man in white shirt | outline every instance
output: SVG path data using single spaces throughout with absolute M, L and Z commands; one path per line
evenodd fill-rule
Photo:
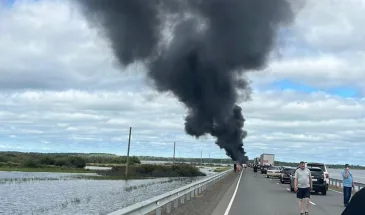
M 300 168 L 299 168 L 295 171 L 294 188 L 295 192 L 297 193 L 297 197 L 299 200 L 299 207 L 301 215 L 308 214 L 309 212 L 309 206 L 310 192 L 312 188 L 312 182 L 311 173 L 309 169 L 305 167 L 305 162 L 301 160 L 300 164 Z M 303 208 L 303 199 L 306 199 L 306 210 L 304 213 Z

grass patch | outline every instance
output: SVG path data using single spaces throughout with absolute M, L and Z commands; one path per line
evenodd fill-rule
M 198 168 L 194 166 L 187 164 L 160 165 L 148 164 L 144 164 L 140 165 L 134 165 L 129 167 L 128 175 L 128 179 L 147 178 L 170 177 L 187 177 L 206 176 L 206 174 L 200 172 Z M 97 171 L 101 176 L 101 178 L 108 179 L 118 178 L 121 179 L 125 179 L 125 172 L 126 166 L 115 166 L 110 170 Z M 98 175 L 97 179 L 101 179 Z
M 5 167 L 0 167 L 0 171 L 10 171 L 29 172 L 47 172 L 66 173 L 94 173 L 97 171 L 93 170 L 83 169 L 78 168 L 74 168 L 52 167 L 41 167 L 37 168 L 23 167 L 9 167 L 3 166 Z
M 223 167 L 219 168 L 216 168 L 212 171 L 218 173 L 226 171 L 232 168 L 230 167 Z

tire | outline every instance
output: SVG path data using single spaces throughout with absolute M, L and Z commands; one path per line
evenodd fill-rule
M 266 175 L 267 178 L 270 178 L 268 177 L 270 176 Z
M 322 195 L 326 195 L 327 191 L 326 189 L 327 188 L 323 189 L 321 193 Z

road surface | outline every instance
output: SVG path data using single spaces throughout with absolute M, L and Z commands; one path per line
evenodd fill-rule
M 267 179 L 265 175 L 259 174 L 255 177 L 252 170 L 248 168 L 243 173 L 240 180 L 239 174 L 235 183 L 231 186 L 214 211 L 212 215 L 291 215 L 300 214 L 298 206 L 298 201 L 294 192 L 290 192 L 288 184 L 281 184 L 278 179 Z M 311 196 L 310 215 L 340 215 L 344 209 L 342 193 L 331 191 L 329 190 L 326 196 L 312 193 Z

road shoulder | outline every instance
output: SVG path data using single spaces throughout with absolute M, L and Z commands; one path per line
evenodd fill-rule
M 195 197 L 194 200 L 186 201 L 185 200 L 185 204 L 179 205 L 179 209 L 173 209 L 171 215 L 187 215 L 185 214 L 194 215 L 212 215 L 213 211 L 219 203 L 220 201 L 230 188 L 232 184 L 235 184 L 239 176 L 239 175 L 232 172 L 225 178 L 210 187 L 200 195 Z M 162 214 L 164 215 L 167 213 L 163 212 Z M 224 215 L 224 211 L 223 214 L 218 215 Z
M 236 187 L 238 182 L 239 176 L 238 174 L 237 177 L 234 183 L 232 183 L 232 184 L 222 198 L 219 202 L 215 209 L 213 211 L 211 215 L 223 215 L 225 212 L 232 198 Z M 245 172 L 242 173 L 245 174 Z

